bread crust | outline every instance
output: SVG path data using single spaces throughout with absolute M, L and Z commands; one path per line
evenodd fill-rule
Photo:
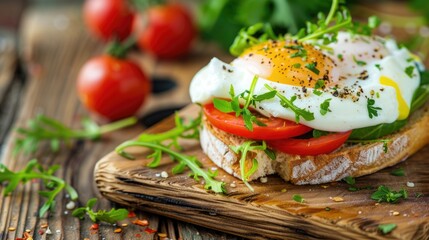
M 247 180 L 253 180 L 268 175 L 276 173 L 286 180 L 298 185 L 311 184 L 318 184 L 336 181 L 340 180 L 347 176 L 357 177 L 373 173 L 386 167 L 394 165 L 404 160 L 424 146 L 429 142 L 429 103 L 425 103 L 427 104 L 410 116 L 408 124 L 396 133 L 383 137 L 383 139 L 390 139 L 387 152 L 384 152 L 382 142 L 376 142 L 368 144 L 363 144 L 345 145 L 333 153 L 314 156 L 304 156 L 287 154 L 280 152 L 276 152 L 276 159 L 272 160 L 262 151 L 255 151 L 251 157 L 256 157 L 259 164 L 259 169 Z M 241 179 L 239 163 L 240 156 L 233 152 L 228 146 L 238 146 L 248 139 L 236 136 L 222 131 L 203 119 L 203 128 L 201 132 L 200 139 L 202 148 L 206 155 L 216 164 L 227 172 Z M 250 166 L 246 166 L 246 170 L 250 169 Z M 251 163 L 248 158 L 246 162 Z

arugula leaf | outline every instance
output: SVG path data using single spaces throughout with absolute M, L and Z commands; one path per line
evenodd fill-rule
M 321 115 L 325 115 L 329 112 L 331 112 L 330 108 L 329 110 L 330 105 L 330 101 L 333 99 L 329 98 L 327 100 L 326 98 L 324 102 L 320 104 L 320 113 Z
M 405 120 L 398 120 L 391 123 L 379 124 L 374 126 L 355 129 L 352 132 L 349 138 L 351 140 L 369 140 L 378 139 L 386 135 L 391 134 L 397 131 L 403 127 L 407 124 L 407 119 L 403 119 Z
M 406 199 L 408 198 L 408 194 L 406 190 L 404 189 L 402 189 L 398 191 L 393 191 L 387 187 L 382 185 L 380 186 L 379 186 L 376 192 L 375 192 L 371 195 L 371 199 L 375 200 L 379 202 L 383 202 L 394 203 L 398 202 L 402 197 L 402 199 Z
M 253 115 L 251 111 L 249 110 L 249 106 L 256 107 L 256 103 L 265 100 L 271 99 L 275 97 L 277 91 L 272 91 L 264 93 L 260 95 L 255 95 L 253 94 L 258 78 L 256 74 L 253 79 L 249 90 L 235 96 L 235 92 L 233 87 L 231 84 L 230 90 L 231 100 L 213 99 L 213 101 L 215 108 L 222 112 L 226 113 L 230 113 L 235 112 L 237 117 L 242 116 L 245 123 L 246 128 L 251 131 L 253 131 L 253 124 L 260 126 L 266 126 L 263 122 L 259 121 L 257 117 Z M 240 99 L 244 99 L 245 103 L 243 107 L 240 107 Z
M 47 198 L 47 200 L 39 210 L 39 216 L 42 217 L 48 210 L 52 210 L 55 206 L 55 199 L 58 194 L 64 189 L 69 193 L 71 200 L 76 200 L 78 197 L 76 190 L 66 183 L 64 180 L 52 175 L 59 169 L 59 165 L 54 165 L 49 168 L 45 170 L 37 161 L 38 160 L 33 159 L 27 163 L 27 166 L 23 170 L 16 172 L 11 171 L 4 165 L 0 163 L 0 184 L 6 183 L 3 193 L 4 196 L 6 196 L 13 192 L 20 183 L 25 183 L 31 180 L 35 179 L 39 179 L 43 180 L 44 186 L 51 191 L 39 191 L 39 195 L 43 197 Z
M 403 168 L 402 167 L 400 168 L 395 169 L 389 173 L 392 175 L 395 176 L 405 176 L 405 173 Z
M 127 218 L 129 212 L 125 209 L 121 208 L 122 209 L 115 209 L 113 208 L 109 211 L 103 210 L 99 210 L 95 213 L 92 209 L 97 201 L 96 197 L 91 199 L 89 199 L 85 207 L 81 207 L 76 209 L 72 212 L 72 216 L 76 217 L 80 219 L 83 219 L 85 215 L 88 215 L 92 221 L 97 223 L 102 222 L 106 222 L 112 224 L 125 219 Z
M 258 168 L 258 162 L 256 158 L 252 159 L 252 164 L 250 170 L 246 172 L 246 163 L 248 152 L 259 150 L 261 150 L 265 152 L 271 159 L 275 159 L 275 155 L 273 151 L 269 150 L 268 149 L 264 140 L 262 143 L 257 142 L 253 141 L 247 141 L 238 146 L 229 146 L 235 153 L 240 154 L 241 152 L 241 156 L 239 161 L 240 165 L 240 173 L 243 183 L 253 192 L 255 191 L 254 190 L 252 186 L 248 183 L 248 179 Z
M 75 130 L 68 127 L 56 120 L 39 114 L 37 117 L 28 121 L 27 128 L 17 128 L 16 131 L 24 137 L 16 138 L 14 153 L 16 154 L 22 151 L 26 154 L 34 153 L 38 148 L 40 143 L 44 141 L 49 141 L 51 149 L 54 153 L 59 150 L 60 141 L 64 141 L 67 142 L 73 139 L 85 139 L 94 140 L 99 138 L 103 134 L 123 128 L 134 124 L 137 122 L 137 118 L 133 117 L 117 121 L 117 122 L 107 124 L 103 126 L 98 126 L 96 123 L 89 119 L 84 119 L 82 122 L 83 130 Z
M 413 73 L 415 68 L 414 66 L 409 66 L 405 68 L 405 72 L 409 78 L 412 78 L 413 77 Z
M 288 99 L 273 88 L 267 84 L 263 84 L 268 90 L 276 92 L 276 96 L 280 99 L 280 104 L 285 108 L 289 108 L 295 113 L 295 117 L 297 124 L 299 121 L 301 116 L 302 117 L 308 121 L 314 120 L 314 113 L 311 112 L 305 109 L 300 108 L 292 103 L 296 100 L 296 96 L 294 96 L 290 99 Z
M 241 29 L 230 48 L 230 53 L 234 56 L 239 56 L 243 53 L 245 49 L 263 42 L 269 39 L 275 40 L 279 38 L 274 33 L 271 27 L 272 26 L 268 24 L 258 23 L 246 28 Z M 259 34 L 261 36 L 256 36 Z
M 158 150 L 169 155 L 171 159 L 178 161 L 180 164 L 185 165 L 193 172 L 193 176 L 196 181 L 199 181 L 199 177 L 203 177 L 205 181 L 205 189 L 211 190 L 217 193 L 225 193 L 226 191 L 224 182 L 221 182 L 214 179 L 218 171 L 212 172 L 206 172 L 201 169 L 201 164 L 196 158 L 192 156 L 188 156 L 174 151 L 158 142 L 147 142 L 143 140 L 137 140 L 135 141 L 127 141 L 119 145 L 115 150 L 121 156 L 131 160 L 136 159 L 130 154 L 124 151 L 126 150 L 124 149 L 135 146 L 145 147 L 154 150 Z
M 386 224 L 382 224 L 378 225 L 378 229 L 384 234 L 387 234 L 394 230 L 397 226 L 397 225 L 393 223 L 390 223 Z

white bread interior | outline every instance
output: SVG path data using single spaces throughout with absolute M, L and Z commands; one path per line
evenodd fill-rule
M 382 142 L 376 142 L 368 144 L 345 144 L 339 149 L 332 153 L 315 156 L 304 156 L 287 154 L 280 152 L 276 152 L 276 159 L 272 160 L 262 151 L 255 151 L 248 155 L 246 163 L 251 164 L 250 159 L 255 158 L 258 160 L 259 168 L 248 180 L 254 180 L 264 176 L 276 173 L 284 179 L 298 185 L 309 184 L 318 184 L 336 181 L 340 180 L 348 176 L 356 177 L 373 173 L 386 167 L 394 165 L 404 160 L 424 146 L 429 142 L 429 102 L 410 116 L 409 121 L 399 132 L 383 137 L 383 139 L 390 139 L 387 152 L 384 152 Z M 248 139 L 233 135 L 220 130 L 203 119 L 204 124 L 200 136 L 200 140 L 202 148 L 206 155 L 219 167 L 238 178 L 241 179 L 239 163 L 240 156 L 232 151 L 228 146 L 238 146 Z M 249 164 L 246 170 L 250 169 Z

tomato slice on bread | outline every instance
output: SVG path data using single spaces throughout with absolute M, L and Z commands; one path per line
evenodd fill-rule
M 285 153 L 292 154 L 312 156 L 329 153 L 337 149 L 347 140 L 350 135 L 352 131 L 347 132 L 333 133 L 323 136 L 316 138 L 305 139 L 289 138 L 290 139 L 272 140 L 266 141 L 268 146 L 274 149 Z
M 203 112 L 209 122 L 214 126 L 226 132 L 239 136 L 257 140 L 269 140 L 290 138 L 304 134 L 312 130 L 310 127 L 287 120 L 279 118 L 267 118 L 262 116 L 257 119 L 267 125 L 265 126 L 258 126 L 254 123 L 253 131 L 248 130 L 245 126 L 242 116 L 236 117 L 235 113 L 223 113 L 214 107 L 213 103 L 210 103 L 203 106 Z

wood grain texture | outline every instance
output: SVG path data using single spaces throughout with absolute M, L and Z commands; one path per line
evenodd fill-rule
M 20 35 L 20 56 L 26 74 L 21 74 L 20 70 L 16 71 L 16 66 L 8 66 L 6 71 L 0 71 L 0 79 L 5 79 L 4 89 L 0 106 L 1 139 L 7 139 L 0 146 L 2 150 L 0 161 L 12 170 L 21 170 L 31 158 L 36 158 L 45 166 L 59 163 L 60 169 L 56 175 L 72 185 L 79 193 L 79 205 L 84 204 L 90 198 L 95 197 L 99 199 L 97 206 L 100 210 L 123 206 L 108 201 L 100 195 L 94 183 L 93 172 L 95 163 L 120 143 L 135 136 L 139 132 L 143 131 L 143 127 L 136 126 L 105 135 L 99 142 L 77 141 L 62 147 L 59 153 L 51 153 L 48 144 L 42 144 L 38 152 L 30 156 L 20 154 L 15 156 L 11 153 L 18 134 L 11 130 L 18 126 L 24 126 L 27 121 L 40 113 L 59 120 L 70 127 L 79 128 L 81 119 L 89 115 L 79 102 L 75 90 L 75 80 L 80 67 L 91 57 L 101 53 L 104 45 L 89 36 L 84 27 L 80 15 L 81 7 L 77 5 L 43 8 L 31 8 L 24 14 Z M 113 234 L 114 226 L 101 223 L 99 231 L 90 231 L 91 222 L 88 218 L 82 221 L 72 217 L 66 205 L 70 200 L 63 194 L 58 195 L 55 211 L 48 216 L 38 218 L 38 211 L 45 199 L 39 197 L 38 191 L 43 189 L 41 183 L 36 181 L 20 186 L 9 197 L 0 196 L 0 239 L 12 240 L 23 236 L 23 232 L 28 229 L 34 239 L 126 239 L 159 239 L 158 235 L 146 233 L 143 228 L 132 224 L 128 219 L 123 222 L 130 224 L 119 234 Z M 197 45 L 196 51 L 188 58 L 177 62 L 161 62 L 135 52 L 130 56 L 138 61 L 151 76 L 170 76 L 180 87 L 173 92 L 165 92 L 152 96 L 141 110 L 141 115 L 169 106 L 173 102 L 182 105 L 188 104 L 187 85 L 194 72 L 206 63 L 213 53 L 209 51 L 201 55 Z M 173 239 L 193 239 L 186 236 L 198 235 L 200 239 L 237 239 L 237 237 L 162 217 L 142 211 L 136 211 L 137 217 L 149 220 L 150 228 L 166 234 Z M 39 234 L 38 231 L 43 223 L 48 223 L 53 235 Z M 17 56 L 16 52 L 6 57 L 12 62 L 16 61 Z M 8 227 L 15 227 L 16 231 L 9 231 Z M 7 56 L 0 53 L 0 58 Z M 0 186 L 0 192 L 4 187 Z
M 148 153 L 146 149 L 134 148 L 129 151 L 138 158 L 133 161 L 125 159 L 112 152 L 97 163 L 95 171 L 96 183 L 102 194 L 113 201 L 169 217 L 253 239 L 263 239 L 267 238 L 280 239 L 288 238 L 295 239 L 318 239 L 322 238 L 337 239 L 427 239 L 429 235 L 429 159 L 429 147 L 426 147 L 405 161 L 392 168 L 388 168 L 371 175 L 361 177 L 356 180 L 359 187 L 385 185 L 396 190 L 407 188 L 410 198 L 397 204 L 377 203 L 369 198 L 374 190 L 348 191 L 347 184 L 339 182 L 323 185 L 314 185 L 298 186 L 287 183 L 277 176 L 270 176 L 267 183 L 253 182 L 255 193 L 250 192 L 240 181 L 220 170 L 218 178 L 226 182 L 228 195 L 218 195 L 206 192 L 201 184 L 188 177 L 188 172 L 178 175 L 171 175 L 171 169 L 174 165 L 167 157 L 163 158 L 161 166 L 155 169 L 144 167 L 150 161 L 144 158 Z M 198 141 L 184 143 L 186 154 L 195 156 L 202 161 L 205 168 L 211 168 L 215 166 L 201 151 Z M 385 236 L 377 231 L 378 225 L 385 223 L 395 223 L 399 226 L 391 233 Z M 150 129 L 149 132 L 156 132 L 171 128 L 173 123 L 171 119 Z M 195 116 L 198 110 L 196 106 L 192 106 L 182 111 L 183 116 L 190 117 Z M 389 172 L 399 167 L 403 167 L 406 173 L 404 177 L 391 176 Z M 295 194 L 301 194 L 305 200 L 305 204 L 294 202 L 291 197 Z M 167 171 L 170 176 L 166 179 L 155 176 L 162 171 Z M 331 197 L 342 197 L 344 202 L 334 202 Z M 406 182 L 413 182 L 416 186 L 412 189 L 406 186 Z M 419 193 L 423 193 L 423 197 L 415 197 Z M 238 187 L 231 187 L 231 183 L 235 183 Z M 400 212 L 397 216 L 392 212 Z

